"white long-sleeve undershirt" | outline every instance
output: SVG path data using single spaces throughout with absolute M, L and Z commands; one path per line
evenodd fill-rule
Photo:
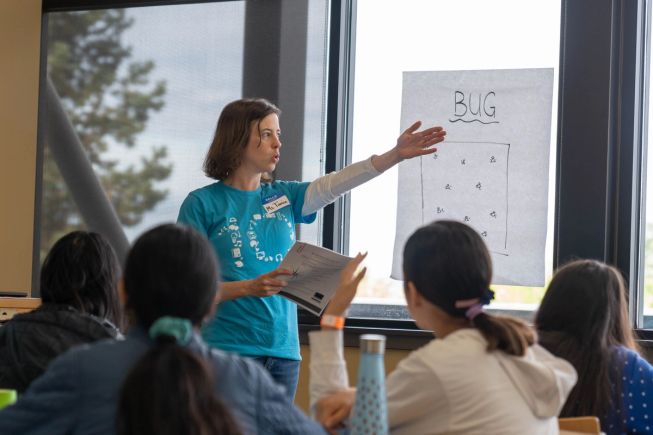
M 304 204 L 302 210 L 302 215 L 307 216 L 316 212 L 334 201 L 343 194 L 360 185 L 374 178 L 382 173 L 375 168 L 372 163 L 372 157 L 350 165 L 339 171 L 328 174 L 318 178 L 310 183 L 305 193 Z

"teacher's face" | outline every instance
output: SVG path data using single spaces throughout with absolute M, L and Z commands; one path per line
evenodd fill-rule
M 271 114 L 258 121 L 254 121 L 250 126 L 250 133 L 249 140 L 244 153 L 242 164 L 246 166 L 255 172 L 260 173 L 266 172 L 270 173 L 275 169 L 280 157 L 280 149 L 282 145 L 280 137 L 279 117 L 275 114 Z

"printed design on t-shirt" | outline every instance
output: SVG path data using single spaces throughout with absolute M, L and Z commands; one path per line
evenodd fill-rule
M 289 248 L 283 253 L 270 251 L 277 246 L 267 248 L 260 242 L 257 230 L 265 221 L 274 219 L 279 221 L 288 227 L 288 235 L 290 239 L 290 246 L 295 242 L 295 233 L 292 223 L 285 214 L 278 212 L 271 213 L 254 213 L 248 221 L 247 229 L 245 230 L 243 236 L 237 217 L 230 217 L 226 220 L 228 224 L 220 229 L 217 234 L 218 237 L 229 237 L 231 244 L 231 252 L 230 259 L 237 268 L 241 268 L 245 266 L 245 259 L 243 249 L 250 249 L 254 251 L 254 256 L 257 261 L 281 263 L 285 254 Z M 227 259 L 220 259 L 224 261 Z

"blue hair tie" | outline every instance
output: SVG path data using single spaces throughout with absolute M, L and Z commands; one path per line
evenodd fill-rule
M 186 345 L 190 340 L 193 334 L 193 330 L 192 323 L 187 319 L 169 316 L 165 316 L 156 320 L 151 326 L 148 332 L 150 336 L 153 340 L 162 335 L 173 337 L 176 340 L 177 344 Z
M 487 305 L 490 304 L 491 300 L 493 300 L 495 296 L 495 294 L 492 290 L 488 289 L 486 289 L 479 298 L 479 303 L 483 305 Z

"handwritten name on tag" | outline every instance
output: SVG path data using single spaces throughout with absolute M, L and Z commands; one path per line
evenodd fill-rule
M 272 213 L 286 206 L 290 205 L 290 202 L 286 195 L 280 196 L 274 196 L 265 200 L 263 206 L 267 213 Z

